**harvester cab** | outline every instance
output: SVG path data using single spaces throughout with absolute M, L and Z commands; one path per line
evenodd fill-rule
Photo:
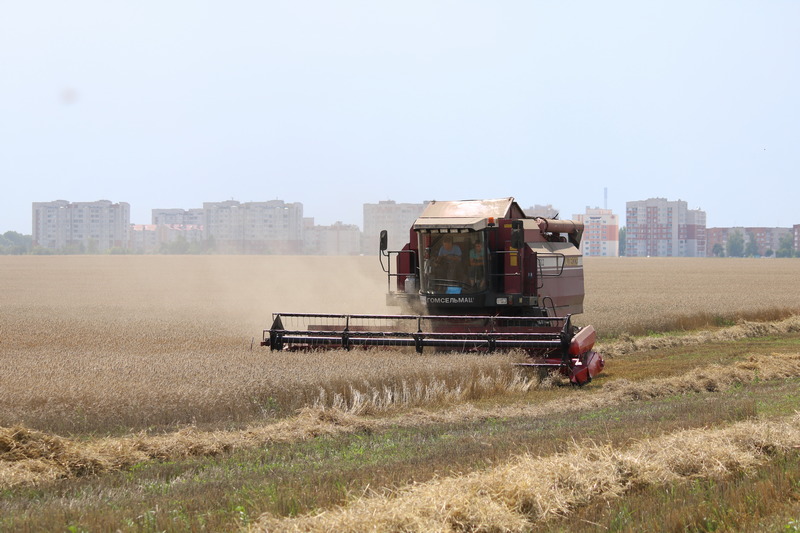
M 582 255 L 579 248 L 583 229 L 581 222 L 526 216 L 512 197 L 503 199 L 430 202 L 410 229 L 408 243 L 399 250 L 389 250 L 387 232 L 381 231 L 379 258 L 388 280 L 387 304 L 404 308 L 405 315 L 364 315 L 274 314 L 272 327 L 264 332 L 262 344 L 275 349 L 305 349 L 321 347 L 350 348 L 358 346 L 413 346 L 420 354 L 426 346 L 442 350 L 494 351 L 500 349 L 523 349 L 530 355 L 528 361 L 519 365 L 559 371 L 581 386 L 599 373 L 604 365 L 602 356 L 592 350 L 597 334 L 592 326 L 578 327 L 572 324 L 571 315 L 583 312 L 584 287 Z
M 454 202 L 431 202 L 411 228 L 409 243 L 397 251 L 388 251 L 386 235 L 381 238 L 381 264 L 388 277 L 387 304 L 405 306 L 412 310 L 435 314 L 526 316 L 558 316 L 581 313 L 584 293 L 582 256 L 579 247 L 584 225 L 578 222 L 526 216 L 512 198 L 495 200 L 477 200 Z

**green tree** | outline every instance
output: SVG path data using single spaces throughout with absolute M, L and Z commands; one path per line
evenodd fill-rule
M 213 252 L 215 244 L 213 238 L 203 241 L 194 241 L 190 242 L 183 236 L 178 236 L 174 241 L 162 243 L 158 251 L 161 254 L 178 255 L 195 254 L 193 255 L 206 254 Z
M 42 247 L 40 246 L 33 246 L 30 253 L 33 255 L 55 255 L 55 251 L 51 249 Z
M 15 255 L 26 254 L 30 252 L 32 248 L 32 235 L 24 235 L 14 231 L 8 231 L 1 235 L 0 236 L 0 254 L 13 254 Z
M 181 255 L 189 253 L 189 244 L 183 236 L 179 236 L 175 241 L 162 243 L 158 252 L 162 254 L 175 255 Z
M 75 242 L 68 244 L 59 250 L 58 254 L 71 255 L 80 255 L 86 253 L 86 249 L 85 245 L 81 242 Z
M 755 235 L 751 231 L 748 235 L 748 240 L 746 244 L 745 243 L 744 255 L 748 257 L 754 257 L 759 256 L 759 252 Z
M 743 236 L 741 232 L 737 230 L 733 232 L 728 235 L 727 246 L 727 255 L 730 257 L 742 257 L 744 254 L 744 240 Z
M 626 227 L 622 226 L 619 230 L 619 256 L 626 256 Z
M 792 233 L 786 233 L 779 238 L 779 246 L 776 252 L 776 257 L 795 257 L 794 244 L 794 238 Z
M 720 243 L 715 243 L 712 249 L 712 255 L 716 257 L 724 257 L 725 255 L 725 251 L 723 245 Z
M 127 248 L 121 247 L 111 247 L 104 252 L 108 255 L 126 255 L 131 253 Z

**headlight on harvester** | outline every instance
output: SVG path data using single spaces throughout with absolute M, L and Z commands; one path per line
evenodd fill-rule
M 496 305 L 507 305 L 508 303 L 508 298 L 506 297 L 498 297 L 496 300 Z

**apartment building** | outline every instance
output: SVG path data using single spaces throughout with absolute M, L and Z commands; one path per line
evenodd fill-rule
M 204 203 L 203 208 L 205 219 L 204 238 L 213 240 L 216 252 L 252 254 L 262 253 L 279 254 L 300 254 L 303 250 L 303 205 L 299 203 L 286 203 L 281 200 L 241 203 L 230 199 L 230 201 Z
M 626 202 L 626 255 L 637 257 L 657 256 L 662 257 L 705 257 L 707 248 L 706 231 L 706 213 L 701 210 L 688 210 L 687 202 L 680 200 L 672 201 L 662 198 L 652 198 L 647 200 Z
M 107 200 L 101 200 L 93 202 L 71 202 L 63 200 L 48 202 L 33 202 L 32 207 L 33 245 L 55 251 L 82 253 L 101 253 L 114 248 L 127 249 L 129 245 L 130 207 L 126 202 L 113 203 Z
M 304 233 L 304 253 L 310 255 L 359 255 L 361 251 L 361 244 L 362 234 L 360 228 L 356 225 L 345 224 L 338 221 L 332 225 L 314 225 L 314 218 L 306 218 Z
M 183 242 L 187 244 L 201 244 L 204 240 L 204 226 L 179 224 L 157 224 L 140 225 L 132 224 L 130 234 L 130 250 L 137 253 L 153 253 L 161 251 L 164 245 L 173 244 L 179 242 Z
M 559 215 L 559 210 L 550 204 L 544 205 L 536 204 L 523 210 L 527 217 L 532 217 L 536 216 L 546 218 L 554 218 Z
M 707 229 L 708 242 L 707 247 L 707 256 L 714 256 L 720 255 L 725 256 L 730 255 L 728 241 L 731 235 L 738 233 L 743 239 L 742 255 L 750 255 L 750 250 L 761 257 L 771 255 L 779 249 L 781 239 L 788 234 L 797 239 L 796 225 L 794 228 L 766 227 L 736 227 L 726 228 L 720 227 Z
M 205 211 L 201 208 L 187 209 L 172 208 L 170 209 L 153 209 L 151 213 L 152 220 L 151 224 L 156 225 L 170 225 L 193 226 L 205 226 Z
M 581 245 L 581 249 L 584 256 L 615 257 L 619 256 L 619 217 L 609 209 L 591 208 L 587 207 L 585 213 L 573 215 L 572 219 L 584 223 L 584 230 Z
M 412 226 L 424 209 L 427 203 L 397 203 L 390 200 L 363 204 L 363 221 L 364 233 L 362 243 L 362 252 L 366 255 L 372 254 L 377 255 L 379 248 L 379 237 L 381 230 L 388 230 L 388 246 L 390 250 L 400 250 L 409 240 Z
M 795 224 L 792 229 L 793 235 L 793 249 L 795 253 L 800 252 L 800 224 Z
M 160 247 L 159 233 L 157 225 L 131 224 L 130 231 L 130 251 L 137 253 L 153 253 L 158 251 Z

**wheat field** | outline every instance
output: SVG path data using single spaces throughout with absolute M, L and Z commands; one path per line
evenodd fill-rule
M 598 347 L 607 357 L 607 371 L 589 386 L 575 389 L 520 372 L 508 363 L 522 354 L 446 354 L 387 349 L 273 353 L 258 343 L 274 312 L 391 313 L 384 305 L 387 283 L 376 257 L 162 256 L 66 256 L 62 257 L 0 257 L 0 490 L 0 530 L 149 531 L 226 530 L 499 530 L 526 530 L 552 523 L 554 530 L 585 530 L 597 521 L 612 526 L 634 496 L 643 514 L 662 507 L 649 522 L 682 531 L 710 516 L 708 496 L 695 504 L 688 518 L 671 514 L 676 504 L 683 510 L 696 482 L 722 487 L 712 509 L 734 531 L 760 513 L 771 513 L 771 524 L 791 524 L 796 465 L 798 357 L 795 338 L 800 328 L 800 297 L 795 289 L 800 260 L 586 259 L 586 310 L 575 322 L 595 325 L 602 336 Z M 690 494 L 674 491 L 688 481 Z M 557 516 L 574 521 L 562 528 Z M 739 474 L 758 478 L 742 484 Z M 576 435 L 601 441 L 576 442 Z M 780 352 L 760 352 L 762 344 Z
M 740 317 L 769 318 L 773 312 L 783 310 L 791 312 L 800 308 L 800 293 L 797 288 L 800 277 L 800 262 L 789 260 L 686 258 L 585 258 L 585 296 L 584 314 L 578 319 L 578 323 L 591 323 L 605 336 L 623 333 L 641 333 L 671 329 L 685 320 L 688 327 L 692 325 L 691 317 L 719 318 L 723 322 L 731 322 Z
M 479 397 L 496 389 L 531 386 L 503 363 L 512 355 L 426 354 L 380 350 L 346 352 L 274 353 L 258 344 L 273 312 L 391 313 L 399 310 L 385 307 L 386 279 L 376 257 L 200 256 L 23 256 L 0 258 L 0 412 L 0 427 L 16 424 L 61 434 L 85 433 L 118 434 L 145 429 L 158 430 L 192 424 L 214 428 L 233 428 L 290 415 L 300 408 L 317 404 L 349 407 L 369 396 L 375 406 L 399 401 L 405 406 L 438 401 L 457 401 Z M 592 323 L 604 338 L 632 332 L 660 331 L 680 326 L 687 316 L 734 322 L 737 317 L 782 316 L 800 309 L 800 293 L 794 289 L 800 276 L 800 261 L 786 260 L 586 258 L 586 312 L 575 320 L 580 324 Z

